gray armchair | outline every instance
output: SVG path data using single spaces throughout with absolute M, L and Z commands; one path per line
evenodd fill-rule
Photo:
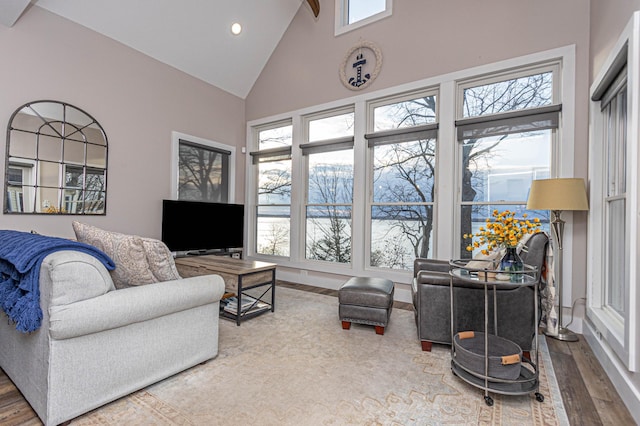
M 418 258 L 414 262 L 414 277 L 412 285 L 412 296 L 418 335 L 424 351 L 431 351 L 432 343 L 451 344 L 450 278 L 448 261 Z M 497 334 L 491 319 L 488 331 L 516 342 L 526 353 L 532 349 L 534 336 L 537 326 L 534 322 L 534 287 L 522 287 L 514 289 L 497 289 Z M 473 330 L 480 331 L 484 330 L 484 287 L 470 285 L 454 278 L 454 318 L 456 331 Z M 539 271 L 543 270 L 548 238 L 544 232 L 531 236 L 520 255 L 524 263 L 537 267 Z M 493 318 L 494 311 L 491 297 L 489 305 L 489 318 Z

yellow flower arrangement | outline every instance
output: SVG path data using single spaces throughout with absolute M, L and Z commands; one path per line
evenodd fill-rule
M 472 251 L 486 244 L 486 248 L 481 250 L 484 255 L 488 255 L 488 253 L 498 247 L 516 247 L 520 239 L 525 235 L 540 232 L 540 221 L 537 217 L 531 221 L 527 219 L 527 213 L 523 214 L 523 219 L 519 220 L 515 218 L 515 212 L 508 210 L 501 212 L 497 210 L 492 211 L 493 221 L 489 218 L 486 219 L 486 227 L 481 226 L 476 234 L 463 234 L 464 239 L 478 237 L 478 240 L 473 242 L 467 246 L 466 251 Z
M 48 206 L 44 211 L 44 213 L 66 213 L 65 209 L 58 209 L 57 207 L 53 206 Z

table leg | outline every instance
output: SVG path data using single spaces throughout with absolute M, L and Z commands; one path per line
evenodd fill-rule
M 240 326 L 241 318 L 241 300 L 243 292 L 242 285 L 242 275 L 238 275 L 238 291 L 237 300 L 238 306 L 237 304 L 236 322 L 237 326 Z
M 275 267 L 272 271 L 271 291 L 271 312 L 275 312 L 275 296 L 276 272 Z

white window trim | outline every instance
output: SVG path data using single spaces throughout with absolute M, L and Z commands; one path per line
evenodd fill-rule
M 299 151 L 303 157 L 303 161 L 300 161 L 304 168 L 303 174 L 304 178 L 304 183 L 301 196 L 304 201 L 301 207 L 302 210 L 300 219 L 301 225 L 299 228 L 301 232 L 301 239 L 298 241 L 302 250 L 299 254 L 300 260 L 315 265 L 314 269 L 322 269 L 331 268 L 337 270 L 350 271 L 353 267 L 354 240 L 353 236 L 354 222 L 353 224 L 354 213 L 354 203 L 353 199 L 356 193 L 355 178 L 352 193 L 352 203 L 348 205 L 340 204 L 334 204 L 340 206 L 349 206 L 351 209 L 351 227 L 352 231 L 351 238 L 351 262 L 347 263 L 343 263 L 311 259 L 306 258 L 307 244 L 307 221 L 306 210 L 309 205 L 317 205 L 314 203 L 309 203 L 308 196 L 309 166 L 309 154 L 304 154 L 301 146 L 311 146 L 315 144 L 321 145 L 326 142 L 346 142 L 349 140 L 353 141 L 355 137 L 347 135 L 335 138 L 317 140 L 310 142 L 310 124 L 312 121 L 354 113 L 354 133 L 355 131 L 355 105 L 346 105 L 340 107 L 315 113 L 307 114 L 301 117 L 303 126 L 303 139 L 298 142 Z M 355 145 L 354 148 L 354 160 L 353 164 L 355 170 Z M 296 191 L 292 187 L 292 192 Z
M 356 164 L 365 164 L 368 153 L 365 144 L 367 104 L 380 98 L 396 96 L 408 92 L 424 90 L 439 86 L 438 112 L 439 116 L 438 149 L 437 154 L 440 164 L 455 164 L 457 147 L 455 123 L 455 95 L 457 88 L 457 81 L 558 59 L 562 61 L 561 75 L 562 89 L 559 101 L 562 105 L 562 130 L 558 136 L 558 150 L 554 155 L 553 169 L 558 171 L 558 177 L 574 177 L 575 83 L 575 60 L 576 48 L 574 44 L 549 50 L 433 77 L 339 100 L 247 122 L 247 146 L 254 148 L 256 141 L 254 128 L 289 119 L 293 125 L 292 170 L 291 251 L 289 260 L 279 259 L 279 278 L 329 288 L 338 288 L 343 281 L 342 277 L 330 278 L 331 273 L 344 276 L 345 269 L 323 263 L 320 267 L 304 259 L 304 252 L 300 252 L 299 242 L 304 233 L 304 188 L 294 186 L 304 181 L 305 172 L 299 146 L 304 140 L 304 117 L 325 111 L 353 107 L 356 113 L 354 131 L 355 147 L 354 156 Z M 439 166 L 436 178 L 436 209 L 434 213 L 437 223 L 451 216 L 451 209 L 455 204 L 458 171 Z M 457 257 L 458 244 L 452 244 L 457 223 L 446 221 L 434 230 L 434 256 L 441 259 Z M 247 187 L 245 203 L 250 232 L 248 237 L 254 239 L 255 201 L 252 197 L 256 190 L 255 171 L 247 155 Z M 565 255 L 564 282 L 571 282 L 573 220 L 571 214 L 566 214 L 564 249 Z M 401 283 L 410 284 L 412 277 L 412 271 L 383 270 L 376 267 L 375 275 Z M 352 253 L 352 266 L 348 270 L 348 275 L 366 275 L 371 273 L 371 268 L 364 267 L 365 261 L 363 253 Z M 353 217 L 365 217 L 365 192 L 355 190 Z M 354 174 L 354 188 L 368 188 L 366 167 L 356 167 Z M 365 225 L 356 224 L 352 229 L 353 246 L 363 246 L 365 242 Z M 271 261 L 272 257 L 258 255 L 254 252 L 247 252 L 245 257 L 260 260 Z M 397 294 L 400 299 L 410 301 L 410 292 L 401 290 Z M 571 290 L 568 285 L 564 290 L 566 300 L 572 300 Z M 323 275 L 320 280 L 311 275 L 308 271 L 315 271 Z M 578 331 L 582 328 L 581 320 L 573 321 Z
M 171 172 L 170 193 L 170 199 L 174 200 L 178 200 L 178 191 L 179 171 L 178 167 L 179 155 L 179 144 L 180 140 L 185 140 L 205 146 L 232 152 L 229 157 L 228 196 L 228 203 L 235 203 L 235 175 L 236 153 L 236 147 L 179 132 L 173 131 L 171 135 L 172 142 L 171 147 L 171 163 L 170 168 Z M 251 156 L 245 156 L 248 158 Z
M 627 265 L 629 277 L 624 320 L 620 323 L 619 318 L 603 307 L 605 282 L 603 261 L 605 213 L 604 198 L 605 191 L 604 160 L 606 156 L 603 150 L 601 135 L 603 130 L 603 120 L 600 111 L 600 101 L 590 101 L 590 203 L 588 241 L 588 275 L 587 289 L 588 293 L 586 315 L 593 329 L 592 333 L 605 342 L 629 371 L 640 372 L 640 291 L 638 284 L 640 277 L 640 240 L 637 236 L 640 229 L 640 181 L 640 173 L 636 165 L 640 158 L 640 147 L 638 143 L 640 132 L 640 61 L 640 13 L 636 11 L 618 39 L 594 80 L 590 92 L 591 97 L 608 73 L 620 52 L 627 48 L 627 204 L 626 208 L 627 234 L 631 239 L 627 244 L 628 261 Z
M 334 35 L 337 36 L 365 26 L 383 19 L 392 15 L 392 10 L 393 0 L 386 0 L 385 10 L 369 17 L 350 24 L 346 23 L 346 16 L 347 12 L 346 7 L 347 0 L 335 0 L 335 31 Z
M 9 157 L 9 167 L 14 167 L 22 169 L 22 179 L 23 211 L 33 211 L 33 195 L 35 195 L 34 186 L 36 171 L 36 160 L 33 160 L 21 158 Z M 33 194 L 28 194 L 33 191 Z
M 363 239 L 365 243 L 361 261 L 365 271 L 378 273 L 391 270 L 387 268 L 370 266 L 372 238 L 371 240 L 371 215 L 373 195 L 373 189 L 370 184 L 373 179 L 373 170 L 371 166 L 373 161 L 373 150 L 368 148 L 368 143 L 365 138 L 365 143 L 361 144 L 368 162 L 368 166 L 364 172 L 367 185 L 367 192 L 357 191 L 362 194 L 362 199 L 358 205 L 365 203 L 365 219 Z M 378 107 L 407 101 L 424 96 L 436 96 L 436 120 L 434 124 L 439 126 L 440 118 L 440 106 L 441 96 L 439 86 L 435 85 L 418 90 L 372 100 L 366 103 L 366 122 L 361 124 L 367 127 L 367 133 L 374 133 L 374 110 Z M 434 178 L 434 196 L 432 201 L 421 205 L 433 207 L 433 220 L 437 225 L 439 204 L 438 193 L 438 178 L 442 164 L 453 164 L 451 163 L 441 163 L 439 145 L 440 141 L 439 130 L 436 139 L 436 174 Z M 437 258 L 438 248 L 438 225 L 432 231 L 431 239 L 433 249 L 432 258 Z
M 247 170 L 250 177 L 246 184 L 247 194 L 255 194 L 254 201 L 254 208 L 251 215 L 245 208 L 245 215 L 251 216 L 248 220 L 245 216 L 245 225 L 248 230 L 248 235 L 254 236 L 253 239 L 247 240 L 252 246 L 245 245 L 245 257 L 249 252 L 257 255 L 257 243 L 256 239 L 257 231 L 257 211 L 259 206 L 270 206 L 267 204 L 259 204 L 257 195 L 258 185 L 257 181 L 258 177 L 254 171 L 253 160 L 250 155 L 247 158 Z M 247 146 L 252 147 L 251 152 L 260 152 L 259 146 L 259 132 L 287 126 L 292 126 L 293 131 L 292 119 L 290 117 L 283 120 L 269 123 L 265 125 L 252 127 L 247 129 L 247 140 L 252 142 L 247 143 Z M 289 235 L 290 243 L 290 252 L 289 256 L 271 255 L 258 254 L 262 256 L 267 256 L 273 262 L 276 258 L 278 263 L 284 260 L 290 259 L 293 253 L 293 248 L 294 244 L 293 235 L 296 234 L 291 226 Z M 293 192 L 289 204 L 290 220 L 291 220 L 293 204 Z M 267 148 L 262 151 L 265 151 L 278 148 Z M 291 154 L 292 167 L 293 170 L 293 154 Z M 293 151 L 293 146 L 289 146 L 289 150 Z M 255 181 L 253 181 L 251 176 L 255 177 Z M 292 136 L 292 142 L 296 139 Z M 282 149 L 286 148 L 283 144 Z

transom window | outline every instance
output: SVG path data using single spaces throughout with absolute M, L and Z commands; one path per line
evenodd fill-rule
M 392 9 L 392 0 L 336 0 L 336 17 L 335 34 L 336 36 L 376 21 L 383 18 L 391 15 Z

